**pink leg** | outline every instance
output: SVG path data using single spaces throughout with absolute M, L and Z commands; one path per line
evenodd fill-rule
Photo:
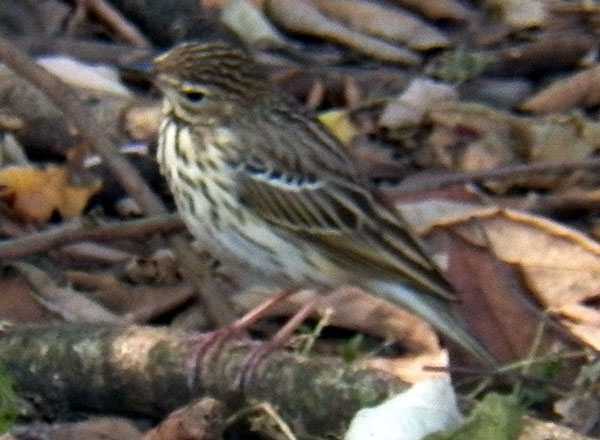
M 259 345 L 256 349 L 252 350 L 241 366 L 240 372 L 237 377 L 233 385 L 233 389 L 243 391 L 251 378 L 251 374 L 260 361 L 268 354 L 273 351 L 284 346 L 289 340 L 291 336 L 298 328 L 316 308 L 321 299 L 321 295 L 317 295 L 309 299 L 287 322 L 270 340 Z
M 193 348 L 193 352 L 191 357 L 187 364 L 187 369 L 189 373 L 188 382 L 188 386 L 193 389 L 198 366 L 205 355 L 211 349 L 220 347 L 225 342 L 230 339 L 238 336 L 261 319 L 270 311 L 292 294 L 295 293 L 295 290 L 286 290 L 269 299 L 253 309 L 227 327 L 222 328 L 208 333 L 204 333 L 192 336 L 188 338 Z

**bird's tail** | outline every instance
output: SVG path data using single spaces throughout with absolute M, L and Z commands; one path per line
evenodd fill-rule
M 362 287 L 374 295 L 403 308 L 417 315 L 426 321 L 439 331 L 477 358 L 483 363 L 489 366 L 495 366 L 496 362 L 487 350 L 467 332 L 450 308 L 450 304 L 442 298 L 437 298 L 424 292 L 420 292 L 411 286 L 395 282 L 377 279 L 363 280 Z

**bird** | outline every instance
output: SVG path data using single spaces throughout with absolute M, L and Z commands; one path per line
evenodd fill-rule
M 486 365 L 494 365 L 494 358 L 466 329 L 451 309 L 450 302 L 457 296 L 428 254 L 427 250 L 391 203 L 387 202 L 357 164 L 356 160 L 319 121 L 311 111 L 270 84 L 264 68 L 243 48 L 221 41 L 181 43 L 153 60 L 154 82 L 163 95 L 163 114 L 159 129 L 157 159 L 179 212 L 192 235 L 220 260 L 230 264 L 243 276 L 262 287 L 294 288 L 304 287 L 326 292 L 342 285 L 356 285 L 369 293 L 417 315 Z

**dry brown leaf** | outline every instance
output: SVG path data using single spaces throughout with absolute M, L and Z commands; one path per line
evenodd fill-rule
M 314 4 L 321 12 L 346 24 L 352 28 L 369 35 L 405 45 L 414 50 L 425 50 L 448 47 L 449 39 L 435 28 L 408 11 L 361 0 L 313 0 Z
M 518 211 L 445 201 L 429 201 L 425 202 L 401 204 L 399 208 L 409 223 L 423 236 L 428 230 L 442 226 L 446 228 L 452 225 L 467 225 L 470 229 L 460 231 L 464 238 L 478 246 L 487 246 L 502 261 L 520 266 L 529 286 L 540 302 L 551 310 L 556 311 L 567 305 L 591 299 L 600 292 L 600 277 L 596 277 L 596 272 L 600 272 L 600 244 L 581 233 L 552 221 Z M 479 220 L 475 228 L 470 226 L 473 220 Z
M 600 403 L 592 387 L 585 395 L 566 396 L 558 400 L 554 403 L 554 412 L 562 417 L 562 422 L 567 425 L 575 429 L 579 432 L 589 433 L 600 421 Z
M 426 380 L 441 379 L 448 379 L 449 373 L 442 371 L 435 371 L 427 370 L 427 368 L 438 367 L 441 369 L 447 368 L 449 364 L 449 360 L 447 351 L 440 348 L 436 351 L 428 352 L 417 355 L 408 355 L 396 358 L 370 357 L 357 363 L 362 367 L 369 368 L 374 368 L 386 371 L 404 381 L 412 384 L 421 382 Z
M 26 221 L 37 222 L 47 222 L 56 210 L 63 218 L 72 218 L 80 215 L 91 197 L 99 191 L 101 183 L 96 180 L 86 186 L 75 186 L 70 183 L 67 169 L 59 166 L 49 166 L 44 171 L 27 165 L 22 167 L 8 167 L 0 170 L 0 197 L 10 200 L 13 213 Z
M 121 318 L 101 305 L 91 300 L 85 295 L 69 287 L 61 287 L 45 272 L 30 264 L 18 262 L 12 265 L 26 281 L 31 288 L 34 296 L 44 307 L 62 317 L 65 321 L 74 322 L 111 323 L 115 324 L 124 322 Z
M 334 309 L 329 321 L 329 325 L 360 331 L 367 334 L 384 339 L 392 339 L 400 342 L 413 353 L 437 353 L 440 349 L 439 341 L 431 326 L 422 320 L 406 311 L 370 295 L 357 288 L 343 287 L 328 294 L 319 307 Z M 250 310 L 265 301 L 270 296 L 270 292 L 258 291 L 248 291 L 231 298 L 238 308 L 245 310 Z M 307 301 L 316 293 L 311 291 L 302 291 L 293 295 L 274 311 L 272 315 L 292 315 Z
M 123 85 L 119 79 L 119 73 L 117 68 L 101 65 L 92 65 L 84 63 L 68 56 L 60 55 L 53 55 L 38 58 L 38 63 L 47 70 L 69 84 L 77 88 L 86 89 L 91 90 L 101 95 L 105 94 L 117 96 L 121 98 L 131 98 L 132 95 L 128 88 Z
M 332 41 L 349 47 L 360 53 L 389 62 L 412 65 L 420 64 L 422 58 L 417 54 L 407 49 L 395 46 L 378 39 L 353 31 L 340 23 L 331 19 L 321 12 L 308 0 L 268 0 L 265 6 L 267 15 L 276 23 L 289 31 L 317 37 Z
M 544 26 L 548 18 L 548 2 L 541 0 L 486 0 L 486 5 L 498 12 L 503 22 L 512 28 L 519 29 Z
M 474 12 L 464 6 L 460 2 L 453 0 L 441 0 L 433 1 L 411 0 L 395 0 L 396 3 L 419 12 L 423 15 L 434 20 L 468 20 L 474 16 Z
M 0 291 L 3 293 L 0 296 L 0 319 L 21 324 L 36 324 L 49 323 L 56 320 L 56 315 L 43 306 L 33 297 L 31 287 L 19 276 L 16 273 L 12 275 L 5 275 L 0 278 Z
M 21 433 L 18 438 L 42 438 L 46 440 L 77 440 L 81 439 L 90 440 L 142 440 L 142 433 L 135 427 L 135 423 L 128 419 L 116 417 L 93 417 L 83 421 L 67 423 L 54 421 L 53 423 L 47 425 L 41 422 L 27 425 L 24 429 L 24 433 Z M 2 440 L 11 440 L 11 438 L 5 439 L 3 435 Z
M 155 139 L 157 135 L 160 122 L 162 118 L 162 108 L 158 105 L 145 105 L 141 104 L 130 107 L 123 112 L 123 127 L 128 136 L 134 140 L 148 140 Z
M 561 115 L 550 115 L 541 117 L 521 117 L 483 105 L 478 104 L 450 101 L 434 103 L 427 114 L 433 128 L 426 145 L 432 149 L 437 162 L 449 168 L 473 171 L 516 162 L 523 158 L 535 161 L 557 161 L 580 160 L 600 149 L 600 123 L 581 114 Z
M 451 101 L 433 103 L 427 114 L 428 120 L 433 126 L 431 133 L 426 142 L 427 146 L 432 149 L 436 162 L 448 168 L 454 169 L 475 170 L 478 165 L 491 167 L 514 162 L 520 157 L 523 141 L 516 135 L 523 131 L 525 123 L 517 117 L 507 112 L 494 109 L 484 105 Z M 493 158 L 489 157 L 481 158 L 480 151 L 468 151 L 472 148 L 478 150 L 483 147 Z
M 557 81 L 553 83 L 525 101 L 521 106 L 522 110 L 534 113 L 544 113 L 564 111 L 570 109 L 580 106 L 586 107 L 595 106 L 600 102 L 600 64 L 596 66 Z
M 506 144 L 502 143 L 502 138 L 488 137 L 484 140 L 470 143 L 458 157 L 456 164 L 457 168 L 464 171 L 489 170 L 511 163 L 515 158 L 510 152 L 503 148 Z
M 260 10 L 253 3 L 248 0 L 230 0 L 221 11 L 221 22 L 234 32 L 248 45 L 255 48 L 282 48 L 288 46 L 284 38 L 266 18 Z
M 214 399 L 207 397 L 192 403 L 173 412 L 155 428 L 147 433 L 142 440 L 218 440 L 223 438 L 223 432 L 225 428 L 224 413 L 224 408 L 223 404 Z
M 462 238 L 476 246 L 485 247 L 498 260 L 517 268 L 523 281 L 537 301 L 546 309 L 565 318 L 560 320 L 586 342 L 595 347 L 600 347 L 600 312 L 585 302 L 599 297 L 600 289 L 600 244 L 581 233 L 546 219 L 516 211 L 484 207 L 477 213 L 477 207 L 458 203 L 430 201 L 400 205 L 401 210 L 411 225 L 417 226 L 421 232 L 434 227 L 454 225 L 453 231 L 460 233 Z M 590 326 L 595 327 L 597 331 L 590 331 Z
M 600 245 L 579 232 L 542 218 L 510 210 L 501 210 L 498 215 L 486 220 L 485 230 L 486 236 L 496 255 L 504 261 L 519 265 L 529 286 L 540 302 L 552 311 L 560 311 L 562 307 L 574 303 L 579 303 L 597 296 L 600 291 Z
M 598 326 L 579 323 L 574 323 L 566 320 L 562 322 L 576 337 L 585 342 L 589 345 L 596 350 L 600 350 L 600 327 Z
M 379 120 L 379 125 L 388 128 L 396 128 L 404 126 L 410 126 L 419 125 L 422 121 L 428 109 L 434 104 L 439 102 L 458 99 L 458 94 L 456 87 L 433 80 L 425 78 L 415 78 L 403 93 L 386 106 Z
M 437 353 L 440 349 L 438 337 L 429 324 L 407 311 L 366 293 L 359 288 L 340 288 L 331 293 L 325 301 L 326 306 L 333 307 L 334 313 L 330 320 L 331 324 L 360 331 L 386 339 L 391 338 L 400 342 L 414 353 Z
M 529 123 L 523 125 L 523 132 L 528 158 L 533 161 L 575 161 L 583 159 L 589 156 L 600 148 L 600 122 L 590 119 L 579 113 L 566 115 L 554 114 L 540 119 L 528 120 Z
M 549 72 L 568 71 L 581 66 L 581 60 L 595 48 L 595 41 L 592 35 L 577 30 L 571 32 L 561 29 L 553 31 L 545 32 L 537 36 L 533 41 L 520 44 L 511 44 L 510 47 L 502 48 L 487 55 L 495 59 L 494 63 L 487 68 L 486 72 L 494 76 L 509 77 L 539 75 L 545 75 Z

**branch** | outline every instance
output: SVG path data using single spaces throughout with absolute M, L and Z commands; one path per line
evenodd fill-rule
M 257 344 L 250 342 L 228 342 L 218 349 L 210 350 L 191 372 L 189 359 L 196 356 L 188 335 L 167 330 L 135 326 L 64 325 L 7 329 L 0 337 L 0 356 L 17 384 L 19 393 L 63 398 L 56 404 L 73 408 L 161 417 L 199 396 L 210 395 L 223 402 L 233 411 L 253 401 L 267 401 L 277 408 L 282 416 L 314 435 L 334 434 L 338 437 L 345 431 L 350 420 L 360 408 L 377 404 L 407 388 L 405 384 L 390 374 L 377 370 L 356 368 L 336 359 L 318 357 L 311 359 L 284 351 L 277 351 L 265 357 L 258 365 L 248 382 L 244 393 L 235 392 L 230 388 L 250 352 Z M 197 389 L 189 389 L 190 374 L 198 385 Z
M 139 47 L 150 47 L 152 46 L 149 40 L 132 24 L 128 20 L 124 18 L 118 10 L 103 0 L 79 0 L 87 9 L 97 15 L 121 38 L 125 41 Z
M 16 259 L 47 251 L 65 244 L 82 240 L 115 240 L 125 238 L 141 237 L 159 232 L 167 232 L 183 228 L 184 226 L 178 214 L 165 214 L 147 218 L 125 221 L 116 221 L 95 226 L 91 225 L 82 219 L 78 219 L 66 224 L 22 237 L 9 240 L 0 241 L 0 259 Z
M 504 181 L 509 179 L 526 177 L 534 175 L 542 175 L 550 173 L 555 174 L 561 174 L 581 170 L 596 170 L 600 168 L 600 158 L 587 158 L 581 161 L 559 162 L 542 162 L 530 164 L 524 164 L 510 165 L 493 169 L 469 172 L 446 173 L 434 175 L 427 173 L 407 179 L 391 190 L 394 194 L 415 193 L 430 191 L 444 188 L 448 185 L 470 183 L 480 183 L 491 180 L 500 180 Z

